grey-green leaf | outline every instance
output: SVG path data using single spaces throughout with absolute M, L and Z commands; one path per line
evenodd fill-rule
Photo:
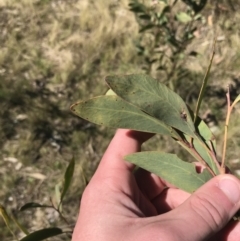
M 65 195 L 68 190 L 71 183 L 74 172 L 75 162 L 74 158 L 73 157 L 71 161 L 70 161 L 68 166 L 65 172 L 64 179 L 64 184 L 63 189 L 61 193 L 61 203 Z
M 211 151 L 208 148 L 205 143 L 204 143 L 199 139 L 194 139 L 193 142 L 193 146 L 194 146 L 196 150 L 204 160 L 210 167 L 217 176 L 219 173 L 219 171 L 213 158 L 211 155 Z
M 199 135 L 196 134 L 193 140 L 188 136 L 184 135 L 186 139 L 189 143 L 193 141 L 193 145 L 196 149 L 196 150 L 199 154 L 205 161 L 208 164 L 215 174 L 219 174 L 219 171 L 213 158 L 215 158 L 211 155 L 211 151 L 213 155 L 216 148 L 216 144 L 215 137 L 207 125 L 201 118 L 197 116 L 195 124 L 195 127 Z M 201 162 L 194 149 L 189 146 L 186 145 L 180 140 L 177 142 L 183 147 L 197 160 Z M 190 114 L 193 118 L 194 113 L 189 109 Z M 210 150 L 213 149 L 213 151 Z
M 211 152 L 207 147 L 206 145 L 203 145 L 203 143 L 196 139 L 194 139 L 193 142 L 193 144 L 196 149 L 196 150 L 201 156 L 204 160 L 206 162 L 216 175 L 220 174 L 219 173 L 218 167 L 217 167 L 215 162 L 213 158 L 210 153 Z
M 197 131 L 200 135 L 205 141 L 210 141 L 208 140 L 212 141 L 216 139 L 214 135 L 211 131 L 207 124 L 199 117 L 197 117 L 196 121 L 195 126 L 197 130 Z
M 195 128 L 187 107 L 182 98 L 163 84 L 149 76 L 142 74 L 132 74 L 134 75 L 111 76 L 106 77 L 106 81 L 110 88 L 120 97 L 130 103 L 138 107 L 145 112 L 163 122 L 167 125 L 171 126 L 191 136 L 194 136 Z
M 177 137 L 177 133 L 169 126 L 168 126 L 159 120 L 147 114 L 139 109 L 135 106 L 121 99 L 120 97 L 112 95 L 106 96 L 101 96 L 90 99 L 86 101 L 79 102 L 71 106 L 71 110 L 77 115 L 83 118 L 96 124 L 115 128 L 119 128 L 136 130 L 145 132 L 156 133 Z
M 157 152 L 141 152 L 126 156 L 125 159 L 126 160 L 137 165 L 138 166 L 146 170 L 155 174 L 177 187 L 190 193 L 192 193 L 209 180 L 211 179 L 211 175 L 206 169 L 201 173 L 197 173 L 194 164 L 185 162 L 180 159 L 174 154 L 165 153 Z
M 57 228 L 53 227 L 55 228 L 47 228 L 36 231 L 32 233 L 31 233 L 20 240 L 21 241 L 39 241 L 44 240 L 51 237 L 64 233 L 63 232 L 61 229 Z

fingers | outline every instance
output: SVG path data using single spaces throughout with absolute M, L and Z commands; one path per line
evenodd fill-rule
M 139 188 L 144 195 L 150 200 L 152 200 L 160 194 L 164 190 L 166 185 L 165 184 L 161 179 L 161 178 L 152 173 L 149 172 L 141 168 L 139 168 L 135 173 L 135 178 Z
M 205 240 L 211 236 L 212 234 L 216 233 L 224 227 L 238 210 L 240 207 L 240 181 L 232 175 L 225 174 L 227 175 L 220 175 L 212 179 L 198 190 L 188 199 L 181 205 L 177 208 L 170 212 L 166 214 L 166 218 L 170 213 L 171 217 L 173 215 L 178 221 L 177 225 L 171 224 L 173 225 L 172 229 L 181 237 L 186 237 L 181 240 Z
M 230 221 L 226 227 L 224 228 L 218 233 L 211 238 L 210 241 L 239 241 L 240 237 L 240 223 L 237 219 L 237 221 Z
M 166 188 L 164 191 L 152 200 L 152 204 L 154 205 L 156 209 L 158 214 L 162 214 L 170 211 L 176 208 L 186 201 L 190 196 L 190 194 L 186 192 L 176 188 Z
M 97 172 L 104 172 L 111 171 L 111 169 L 118 170 L 128 170 L 132 171 L 134 167 L 134 165 L 127 162 L 123 159 L 126 155 L 140 151 L 142 143 L 144 142 L 153 136 L 153 134 L 129 130 L 119 129 L 116 133 L 114 137 L 108 147 L 101 161 L 98 169 Z
M 158 176 L 143 169 L 139 168 L 135 173 L 135 177 L 137 184 L 139 188 L 143 194 L 154 206 L 157 211 L 158 214 L 162 214 L 172 210 L 173 209 L 174 209 L 184 202 L 188 198 L 190 197 L 190 194 L 186 192 L 176 188 L 172 185 L 163 180 L 159 177 Z

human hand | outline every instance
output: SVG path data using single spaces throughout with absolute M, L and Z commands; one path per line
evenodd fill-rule
M 121 240 L 128 241 L 144 241 L 148 240 L 153 241 L 200 241 L 204 240 L 231 241 L 235 241 L 240 240 L 240 223 L 237 221 L 230 221 L 232 217 L 240 208 L 240 181 L 235 177 L 229 174 L 217 176 L 201 187 L 192 195 L 173 187 L 157 176 L 141 169 L 133 174 L 134 165 L 123 160 L 123 156 L 140 151 L 142 143 L 152 136 L 150 134 L 127 130 L 118 130 L 110 144 L 101 161 L 98 168 L 84 192 L 82 197 L 79 216 L 74 231 L 72 241 L 90 241 L 94 240 L 105 241 L 117 241 Z

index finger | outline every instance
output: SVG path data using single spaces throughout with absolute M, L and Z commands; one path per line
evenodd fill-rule
M 126 170 L 132 172 L 133 168 L 134 170 L 134 165 L 126 161 L 124 161 L 124 156 L 125 156 L 129 154 L 141 151 L 141 145 L 155 134 L 135 131 L 131 130 L 119 129 L 116 133 L 109 145 L 101 161 L 97 170 L 98 173 L 106 172 L 107 169 L 109 171 L 113 169 Z

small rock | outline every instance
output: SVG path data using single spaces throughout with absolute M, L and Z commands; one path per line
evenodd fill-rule
M 234 160 L 230 160 L 229 163 L 232 164 L 238 164 L 240 161 L 240 159 L 232 159 Z
M 21 169 L 22 165 L 21 161 L 20 163 L 19 161 L 15 167 L 15 171 L 16 169 L 17 171 Z
M 18 159 L 14 157 L 6 157 L 2 160 L 13 163 L 17 163 L 18 161 Z
M 16 120 L 18 121 L 22 121 L 28 118 L 29 117 L 25 114 L 20 114 L 16 116 Z

